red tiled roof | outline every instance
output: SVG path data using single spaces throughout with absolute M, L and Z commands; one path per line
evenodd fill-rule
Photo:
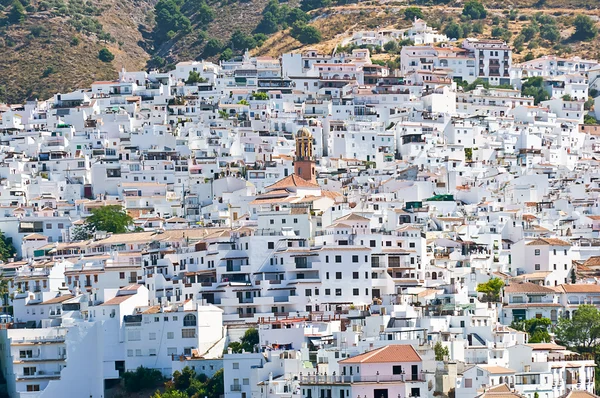
M 392 344 L 394 345 L 389 345 L 340 361 L 341 364 L 366 363 L 388 363 L 411 362 L 420 362 L 423 360 L 411 345 L 400 345 Z
M 288 187 L 313 188 L 319 188 L 319 185 L 306 180 L 293 174 L 265 188 L 269 191 L 275 189 L 284 189 Z
M 506 293 L 544 293 L 551 294 L 556 292 L 551 289 L 544 286 L 533 283 L 527 282 L 523 282 L 519 283 L 513 283 L 507 286 L 505 286 L 504 291 Z
M 559 246 L 571 246 L 571 244 L 567 242 L 560 239 L 554 238 L 538 238 L 531 242 L 527 243 L 528 246 L 542 245 Z

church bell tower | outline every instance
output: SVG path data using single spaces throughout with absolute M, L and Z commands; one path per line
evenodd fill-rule
M 313 155 L 313 137 L 310 131 L 306 128 L 301 128 L 296 134 L 295 140 L 296 142 L 296 155 L 294 161 L 294 171 L 295 175 L 316 184 L 316 178 L 315 159 Z

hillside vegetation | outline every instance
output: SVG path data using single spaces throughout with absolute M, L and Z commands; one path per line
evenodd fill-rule
M 591 18 L 594 29 L 600 16 L 600 0 L 483 0 L 484 14 L 463 14 L 463 6 L 470 1 L 431 0 L 350 2 L 326 0 L 296 0 L 280 3 L 276 0 L 102 0 L 0 0 L 0 101 L 20 102 L 30 98 L 46 98 L 57 92 L 87 86 L 95 80 L 115 78 L 122 67 L 132 70 L 150 67 L 168 69 L 177 61 L 193 59 L 225 60 L 247 49 L 258 55 L 278 56 L 283 52 L 315 47 L 325 52 L 331 51 L 355 30 L 382 27 L 406 28 L 415 15 L 422 16 L 431 25 L 457 39 L 465 36 L 502 38 L 514 46 L 516 62 L 552 52 L 561 55 L 577 54 L 585 57 L 600 58 L 599 36 L 578 37 L 575 27 L 579 13 Z M 386 49 L 373 48 L 374 59 L 395 67 L 400 47 Z M 414 14 L 416 6 L 420 14 Z

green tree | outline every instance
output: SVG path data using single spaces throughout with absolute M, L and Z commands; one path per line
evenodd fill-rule
M 479 19 L 483 19 L 487 17 L 487 13 L 482 3 L 477 0 L 468 0 L 465 4 L 463 8 L 462 14 L 469 17 L 474 20 Z
M 199 73 L 194 71 L 190 71 L 188 77 L 188 78 L 185 83 L 192 85 L 190 84 L 202 83 L 206 82 L 206 79 L 202 78 Z
M 412 6 L 411 7 L 407 7 L 404 11 L 404 18 L 407 20 L 413 20 L 416 18 L 423 19 L 424 17 L 423 13 L 421 8 Z
M 103 48 L 99 51 L 98 56 L 98 58 L 103 62 L 107 63 L 112 61 L 113 59 L 114 61 L 114 56 L 107 48 Z
M 234 353 L 241 353 L 242 351 L 249 352 L 253 352 L 255 347 L 259 344 L 259 337 L 258 330 L 254 328 L 249 328 L 244 334 L 241 338 L 239 342 L 231 342 L 228 346 L 232 351 Z
M 300 8 L 304 11 L 309 11 L 314 9 L 328 7 L 332 4 L 332 0 L 302 0 Z
M 314 44 L 320 42 L 322 38 L 320 31 L 316 28 L 312 26 L 298 22 L 293 25 L 291 32 L 291 36 L 299 41 L 304 44 Z
M 248 50 L 252 49 L 256 47 L 256 43 L 254 39 L 251 35 L 246 34 L 239 30 L 236 30 L 231 37 L 230 42 L 230 46 L 231 44 L 233 50 L 241 51 L 242 50 Z
M 221 42 L 217 39 L 216 38 L 213 38 L 209 39 L 205 46 L 203 54 L 208 57 L 213 56 L 219 53 L 221 50 L 223 46 Z
M 562 317 L 559 321 L 556 328 L 556 336 L 559 341 L 568 346 L 576 349 L 581 352 L 593 352 L 597 344 L 600 337 L 600 310 L 593 305 L 584 304 L 579 306 L 577 310 L 573 312 L 572 316 L 569 318 Z
M 162 374 L 159 370 L 146 368 L 141 366 L 134 371 L 128 371 L 123 374 L 124 387 L 127 392 L 137 392 L 147 388 L 154 388 L 160 386 L 164 381 Z
M 521 30 L 521 34 L 526 42 L 528 42 L 534 38 L 539 32 L 539 27 L 537 23 L 533 22 L 531 22 Z
M 234 55 L 233 52 L 234 51 L 230 48 L 225 48 L 227 49 L 223 50 L 219 58 L 220 60 L 225 61 L 232 59 Z
M 561 37 L 560 32 L 557 26 L 555 25 L 542 25 L 540 28 L 540 37 L 545 40 L 549 41 L 551 43 L 557 43 L 560 39 Z
M 523 331 L 529 333 L 529 343 L 533 343 L 550 342 L 551 338 L 549 332 L 550 328 L 552 324 L 551 320 L 547 318 L 533 318 L 528 320 L 518 321 L 512 321 L 511 327 L 517 330 Z
M 398 45 L 397 41 L 393 40 L 389 41 L 390 42 L 385 43 L 383 47 L 386 52 L 391 53 L 397 53 L 399 48 L 398 49 Z
M 191 6 L 190 12 L 191 10 L 194 14 L 193 18 L 195 22 L 201 25 L 205 25 L 209 23 L 214 19 L 215 15 L 215 11 L 208 5 L 207 5 L 205 1 L 195 1 L 191 2 L 186 2 L 186 4 Z
M 476 287 L 477 292 L 484 293 L 488 301 L 499 301 L 500 296 L 500 292 L 505 283 L 499 278 L 492 278 L 486 282 L 478 284 L 477 289 Z
M 242 345 L 246 351 L 251 352 L 253 351 L 255 346 L 259 345 L 259 335 L 258 330 L 254 328 L 251 328 L 247 330 L 246 331 L 240 340 L 242 344 Z
M 445 357 L 449 357 L 449 351 L 448 347 L 443 345 L 440 341 L 437 341 L 434 347 L 435 359 L 437 361 L 443 361 Z
M 77 225 L 73 228 L 71 236 L 71 240 L 74 241 L 79 241 L 91 239 L 93 235 L 93 230 L 91 226 L 87 224 L 83 224 L 81 225 Z
M 7 262 L 9 258 L 13 258 L 16 254 L 16 250 L 12 244 L 12 239 L 6 237 L 2 231 L 0 231 L 0 261 Z
M 255 29 L 255 32 L 269 34 L 277 32 L 279 28 L 278 22 L 274 15 L 270 12 L 264 14 L 262 19 Z
M 584 124 L 589 125 L 597 125 L 598 123 L 597 119 L 593 116 L 589 114 L 585 114 L 584 117 Z
M 472 156 L 473 150 L 472 148 L 464 148 L 465 158 L 467 161 L 471 161 L 472 160 Z
M 12 24 L 19 24 L 23 22 L 25 18 L 26 14 L 26 12 L 24 8 L 22 3 L 18 0 L 14 0 L 12 4 L 12 6 L 8 15 L 8 21 Z
M 191 22 L 181 11 L 179 4 L 174 0 L 159 0 L 156 4 L 154 10 L 156 23 L 153 32 L 154 38 L 159 44 L 170 38 L 172 38 L 169 32 L 176 34 L 181 31 L 186 32 L 191 29 Z
M 463 30 L 461 26 L 457 23 L 453 21 L 452 20 L 445 28 L 443 32 L 445 35 L 452 39 L 459 39 L 463 37 Z
M 265 92 L 254 92 L 256 93 L 252 93 L 252 99 L 257 100 L 268 100 L 269 97 L 267 93 Z
M 592 39 L 597 36 L 598 30 L 594 21 L 587 15 L 578 14 L 574 21 L 575 33 L 574 31 L 573 37 L 578 40 L 583 40 L 587 41 Z
M 530 96 L 534 98 L 534 104 L 538 104 L 542 101 L 548 100 L 550 97 L 548 93 L 543 86 L 544 82 L 543 78 L 538 76 L 539 77 L 530 77 L 523 83 L 522 88 L 522 94 L 526 96 Z
M 120 205 L 110 205 L 97 208 L 91 210 L 91 215 L 84 221 L 95 231 L 102 231 L 114 233 L 123 233 L 128 232 L 129 227 L 133 224 L 133 220 Z
M 285 21 L 288 25 L 292 25 L 296 22 L 307 23 L 310 19 L 310 18 L 307 13 L 302 10 L 299 8 L 294 8 L 289 11 L 285 17 Z

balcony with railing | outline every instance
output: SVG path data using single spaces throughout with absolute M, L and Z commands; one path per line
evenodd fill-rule
M 299 380 L 301 384 L 341 384 L 364 383 L 398 382 L 404 383 L 407 382 L 424 382 L 423 374 L 411 374 L 375 375 L 341 375 L 313 374 L 303 375 L 301 372 Z

